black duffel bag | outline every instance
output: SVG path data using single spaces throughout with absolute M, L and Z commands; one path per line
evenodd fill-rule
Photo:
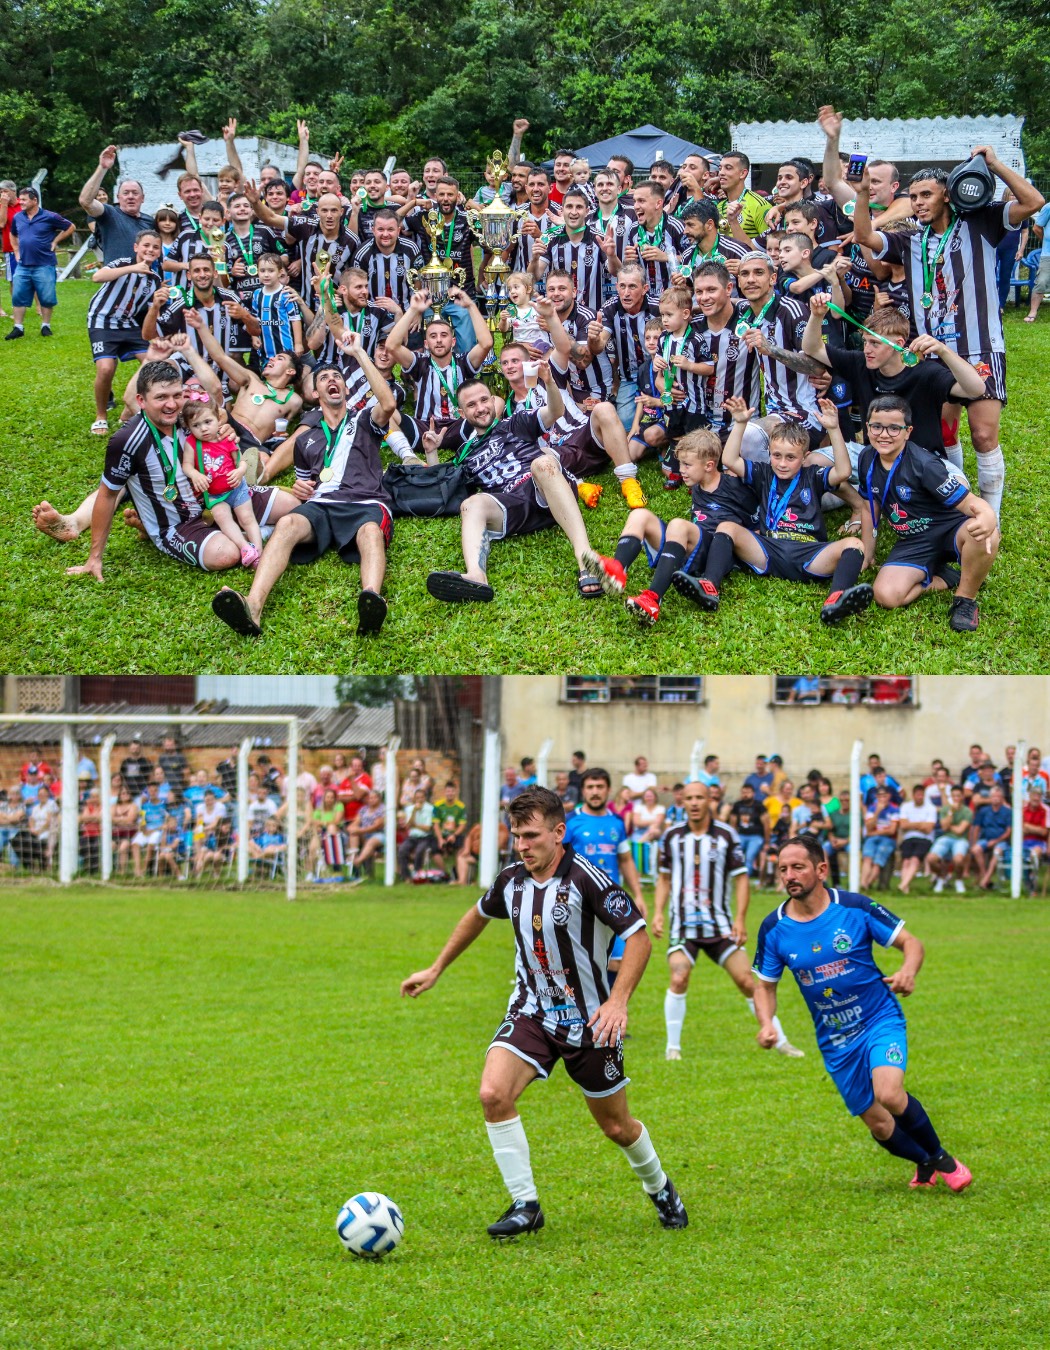
M 464 467 L 453 463 L 445 463 L 433 466 L 396 463 L 389 466 L 383 474 L 383 484 L 392 501 L 395 516 L 436 517 L 457 515 L 461 505 L 474 490 L 472 482 Z

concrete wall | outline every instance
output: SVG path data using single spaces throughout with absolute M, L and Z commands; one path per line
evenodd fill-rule
M 707 676 L 702 705 L 614 704 L 567 705 L 561 701 L 563 681 L 555 676 L 505 677 L 502 682 L 502 721 L 505 763 L 536 754 L 544 737 L 554 738 L 550 768 L 569 768 L 572 750 L 583 748 L 590 764 L 605 766 L 616 780 L 630 769 L 635 756 L 644 753 L 663 784 L 685 778 L 693 742 L 704 740 L 705 752 L 720 755 L 723 781 L 732 791 L 752 768 L 755 753 L 782 754 L 786 771 L 796 779 L 817 766 L 837 785 L 846 781 L 853 739 L 862 739 L 866 752 L 878 750 L 893 775 L 907 779 L 925 772 L 932 757 L 941 757 L 955 773 L 966 763 L 969 743 L 979 741 L 997 765 L 1004 761 L 1004 746 L 1021 738 L 1050 754 L 1050 678 L 1040 676 L 918 677 L 915 708 L 855 706 L 773 706 L 771 676 Z

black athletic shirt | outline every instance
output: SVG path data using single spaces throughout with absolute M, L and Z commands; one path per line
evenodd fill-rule
M 753 488 L 736 476 L 728 473 L 721 473 L 718 486 L 710 490 L 695 485 L 691 490 L 691 518 L 702 532 L 713 533 L 722 522 L 726 521 L 750 528 L 754 528 L 754 517 L 758 507 L 758 499 Z
M 949 520 L 961 525 L 963 517 L 956 508 L 969 493 L 968 487 L 942 458 L 910 440 L 893 466 L 888 471 L 872 446 L 863 450 L 858 463 L 859 491 L 862 498 L 881 509 L 881 514 L 898 538 L 914 538 L 942 525 Z M 887 480 L 892 472 L 892 478 L 887 496 Z
M 771 497 L 773 493 L 780 495 L 786 491 L 793 480 L 786 482 L 776 479 L 771 464 L 744 461 L 745 471 L 744 481 L 755 490 L 759 503 L 759 532 L 766 536 L 785 540 L 810 543 L 827 541 L 826 528 L 820 500 L 824 492 L 831 490 L 828 479 L 832 467 L 821 468 L 802 466 L 780 514 L 776 512 Z
M 847 380 L 866 423 L 867 410 L 873 398 L 882 394 L 895 394 L 907 400 L 912 409 L 914 442 L 943 456 L 944 446 L 940 410 L 955 382 L 955 377 L 943 363 L 935 359 L 924 359 L 915 367 L 906 367 L 896 375 L 889 376 L 867 367 L 863 354 L 829 343 L 825 350 L 833 371 Z M 864 437 L 868 440 L 865 424 Z

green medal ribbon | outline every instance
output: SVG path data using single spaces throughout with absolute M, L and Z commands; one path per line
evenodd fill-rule
M 670 357 L 677 341 L 673 334 L 667 334 L 664 341 L 662 354 L 664 359 L 668 364 L 664 372 L 664 392 L 661 401 L 664 406 L 671 406 L 673 402 L 672 393 L 675 376 L 675 369 L 670 364 Z M 680 355 L 693 330 L 690 323 L 681 337 L 680 342 L 673 354 Z
M 603 235 L 607 232 L 609 225 L 616 219 L 619 214 L 619 208 L 614 209 L 607 222 L 603 220 L 600 208 L 596 208 L 596 213 L 599 232 Z
M 458 402 L 455 392 L 461 380 L 457 381 L 458 369 L 454 357 L 450 363 L 450 367 L 454 383 L 450 386 L 443 373 L 431 357 L 431 363 L 434 370 L 452 408 L 458 412 Z
M 267 390 L 267 394 L 255 394 L 251 396 L 251 402 L 257 406 L 261 406 L 265 401 L 269 400 L 274 401 L 277 406 L 281 407 L 288 403 L 294 390 L 287 390 L 283 399 L 278 397 L 278 393 L 268 380 L 263 380 Z
M 447 235 L 444 252 L 444 258 L 450 258 L 452 253 L 453 238 L 456 222 L 455 214 L 452 220 L 448 227 Z
M 932 230 L 932 225 L 928 225 L 924 228 L 920 242 L 920 253 L 923 275 L 923 292 L 920 302 L 924 310 L 930 310 L 934 302 L 934 288 L 941 258 L 958 222 L 954 212 L 950 212 L 949 224 L 942 235 L 932 260 L 929 258 L 927 242 Z
M 920 355 L 894 342 L 889 338 L 875 332 L 853 317 L 834 303 L 829 301 L 828 309 L 849 323 L 898 352 L 904 365 L 909 367 L 913 367 L 920 363 Z
M 326 449 L 324 454 L 322 474 L 327 471 L 331 479 L 330 465 L 334 454 L 334 450 L 345 428 L 349 414 L 345 413 L 341 421 L 333 432 L 322 418 L 321 426 L 326 442 Z
M 236 242 L 249 275 L 255 275 L 258 270 L 254 262 L 254 221 L 249 225 L 248 245 L 246 250 L 241 237 L 235 231 L 231 231 Z
M 349 310 L 345 311 L 344 318 L 344 324 L 348 324 L 352 331 L 359 334 L 363 334 L 364 323 L 366 315 L 364 308 L 355 315 L 350 314 Z
M 155 445 L 164 473 L 166 481 L 166 486 L 163 492 L 164 499 L 170 502 L 175 501 L 178 495 L 177 480 L 178 457 L 177 450 L 173 449 L 172 457 L 169 461 L 163 445 L 163 439 L 157 427 L 144 412 L 143 418 L 149 429 Z M 173 447 L 177 445 L 177 433 L 173 431 Z
M 464 461 L 473 445 L 487 437 L 497 424 L 500 419 L 496 418 L 484 430 L 475 430 L 456 454 L 453 463 L 459 465 Z
M 775 291 L 756 318 L 750 304 L 747 310 L 748 318 L 742 315 L 734 330 L 736 335 L 741 337 L 752 328 L 758 328 L 766 314 L 777 298 Z
M 637 229 L 636 241 L 639 249 L 646 247 L 662 248 L 666 216 L 661 214 L 660 222 L 652 236 L 650 236 L 647 229 L 639 222 Z

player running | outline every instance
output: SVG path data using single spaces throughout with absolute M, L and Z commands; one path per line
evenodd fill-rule
M 825 1066 L 852 1115 L 859 1116 L 882 1148 L 917 1165 L 910 1187 L 934 1187 L 941 1176 L 952 1191 L 961 1191 L 973 1181 L 969 1168 L 947 1153 L 921 1103 L 903 1088 L 907 1061 L 907 1029 L 897 996 L 910 995 L 924 958 L 924 948 L 898 918 L 869 896 L 825 888 L 828 864 L 816 837 L 800 836 L 789 839 L 780 851 L 778 866 L 788 897 L 765 919 L 760 929 L 753 972 L 759 981 L 755 1001 L 760 1027 L 757 1039 L 764 1049 L 775 1045 L 776 985 L 787 965 L 812 1013 Z M 885 978 L 872 957 L 872 941 L 899 948 L 905 957 L 900 970 Z
M 476 906 L 466 912 L 433 965 L 408 977 L 401 985 L 402 996 L 416 997 L 434 985 L 444 969 L 474 941 L 494 917 L 512 920 L 515 940 L 517 981 L 506 1015 L 490 1044 L 481 1080 L 480 1095 L 493 1152 L 512 1199 L 511 1207 L 487 1230 L 493 1238 L 510 1238 L 542 1228 L 544 1221 L 531 1168 L 528 1141 L 515 1103 L 533 1078 L 547 1078 L 559 1059 L 585 1095 L 589 1109 L 607 1137 L 617 1143 L 654 1204 L 664 1228 L 685 1228 L 688 1221 L 684 1204 L 663 1169 L 644 1125 L 630 1115 L 627 1106 L 622 1041 L 628 1023 L 627 1002 L 641 978 L 651 950 L 643 918 L 625 891 L 564 843 L 564 809 L 558 796 L 544 787 L 525 788 L 507 807 L 520 863 L 505 868 Z M 611 940 L 617 933 L 625 939 L 625 952 L 614 991 L 609 991 L 604 973 Z

